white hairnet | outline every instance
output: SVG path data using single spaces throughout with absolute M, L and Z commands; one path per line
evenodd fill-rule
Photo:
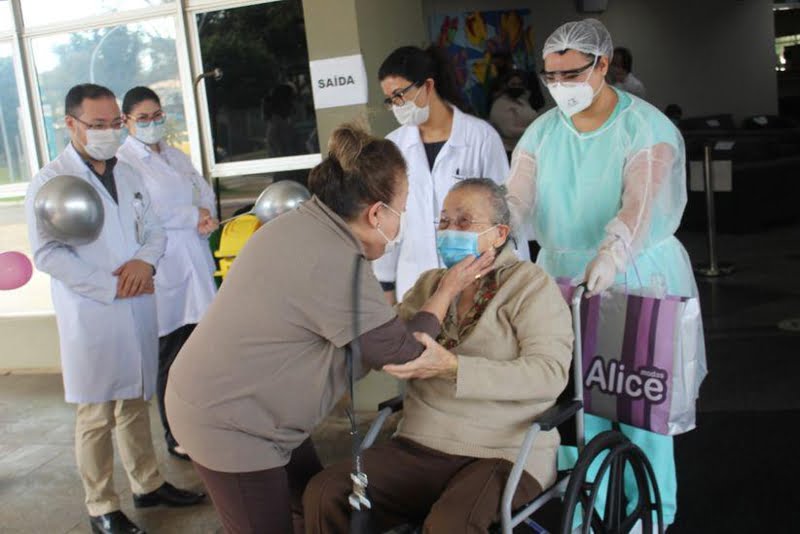
M 566 23 L 555 30 L 545 42 L 542 54 L 543 58 L 554 52 L 560 52 L 570 49 L 597 56 L 605 56 L 610 60 L 613 55 L 614 48 L 610 34 L 604 25 L 597 19 L 588 18 L 583 20 Z

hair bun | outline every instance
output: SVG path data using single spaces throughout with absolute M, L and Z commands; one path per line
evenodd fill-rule
M 372 137 L 359 123 L 349 123 L 335 129 L 330 135 L 327 157 L 310 172 L 308 181 L 310 191 L 331 210 L 346 221 L 351 221 L 361 213 L 368 206 L 376 202 L 390 203 L 397 194 L 400 182 L 407 180 L 405 160 L 396 145 L 389 140 Z
M 331 134 L 328 146 L 329 153 L 329 157 L 335 160 L 345 173 L 351 173 L 355 169 L 357 161 L 363 149 L 374 139 L 362 128 L 353 124 L 345 124 L 335 129 Z

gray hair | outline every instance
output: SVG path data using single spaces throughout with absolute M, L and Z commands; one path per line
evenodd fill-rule
M 469 189 L 479 190 L 488 196 L 492 210 L 492 223 L 505 225 L 511 227 L 511 233 L 506 243 L 509 241 L 517 242 L 514 238 L 515 233 L 512 224 L 511 210 L 507 198 L 507 190 L 505 186 L 498 184 L 490 178 L 468 178 L 458 182 L 451 188 L 451 192 Z

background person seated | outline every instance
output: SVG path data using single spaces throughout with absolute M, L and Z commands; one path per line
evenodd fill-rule
M 608 74 L 608 81 L 615 87 L 625 91 L 643 99 L 646 99 L 646 90 L 644 85 L 632 72 L 633 57 L 629 49 L 622 47 L 616 47 L 613 52 L 613 56 Z
M 670 104 L 666 106 L 664 111 L 665 115 L 671 120 L 676 127 L 679 127 L 683 116 L 683 112 L 681 107 L 676 104 Z
M 415 336 L 427 347 L 420 357 L 404 365 L 387 365 L 382 369 L 407 382 L 403 418 L 393 439 L 366 451 L 363 457 L 376 528 L 385 530 L 406 522 L 424 523 L 424 531 L 439 533 L 485 532 L 498 518 L 503 488 L 531 420 L 553 405 L 567 383 L 573 337 L 569 310 L 555 282 L 535 264 L 519 261 L 509 243 L 510 215 L 503 188 L 488 179 L 468 179 L 456 185 L 446 197 L 438 227 L 437 248 L 448 268 L 469 254 L 476 255 L 495 248 L 498 252 L 493 271 L 474 280 L 451 306 L 436 340 L 424 333 Z M 307 533 L 341 533 L 349 531 L 350 462 L 332 466 L 312 478 L 303 497 Z M 555 480 L 558 434 L 556 430 L 538 436 L 515 497 L 515 507 L 532 499 Z M 400 317 L 412 317 L 435 291 L 447 269 L 426 271 L 398 305 Z
M 503 91 L 493 103 L 490 114 L 490 122 L 497 130 L 501 137 L 507 154 L 509 158 L 519 140 L 527 128 L 536 118 L 537 114 L 529 102 L 528 93 L 525 87 L 525 72 L 515 70 L 508 75 L 503 86 Z

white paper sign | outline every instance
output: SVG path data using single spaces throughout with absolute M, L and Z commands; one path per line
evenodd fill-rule
M 714 160 L 712 163 L 712 187 L 715 192 L 732 192 L 732 162 L 729 160 Z M 704 161 L 690 161 L 690 191 L 696 192 L 705 190 Z
M 721 141 L 716 142 L 714 149 L 718 151 L 729 151 L 733 149 L 735 145 L 735 141 Z
M 316 109 L 321 109 L 344 106 L 363 104 L 368 102 L 368 91 L 367 76 L 362 55 L 356 55 L 310 61 L 310 72 L 312 79 L 313 96 Z

